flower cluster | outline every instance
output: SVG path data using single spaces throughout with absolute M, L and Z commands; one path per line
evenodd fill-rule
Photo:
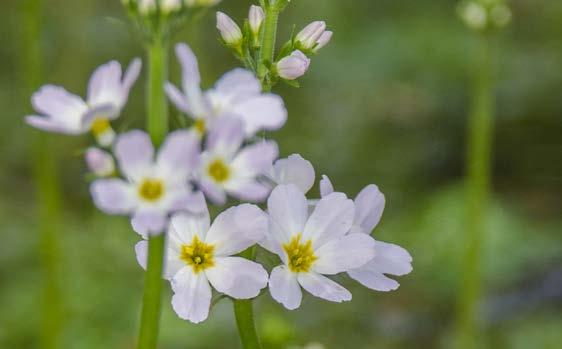
M 458 4 L 458 14 L 468 27 L 477 31 L 488 31 L 494 29 L 499 29 L 504 27 L 510 23 L 512 15 L 511 10 L 504 0 L 465 0 Z
M 90 79 L 86 101 L 60 87 L 47 85 L 32 96 L 32 103 L 38 114 L 26 117 L 27 124 L 46 131 L 76 135 L 91 132 L 99 145 L 90 147 L 85 152 L 86 163 L 96 178 L 91 184 L 90 190 L 95 205 L 105 213 L 130 216 L 132 228 L 143 238 L 135 247 L 139 264 L 147 268 L 148 238 L 165 233 L 164 278 L 170 281 L 173 292 L 172 307 L 181 318 L 197 323 L 207 319 L 211 307 L 212 289 L 235 299 L 252 299 L 267 288 L 274 299 L 288 309 L 297 309 L 301 304 L 304 290 L 314 296 L 333 302 L 349 301 L 353 295 L 329 276 L 344 274 L 373 290 L 384 291 L 396 290 L 398 283 L 386 275 L 400 276 L 410 272 L 412 260 L 408 252 L 399 246 L 375 240 L 370 234 L 381 218 L 385 203 L 384 196 L 375 185 L 366 186 L 354 200 L 335 190 L 326 175 L 320 182 L 321 199 L 309 200 L 306 195 L 316 181 L 315 170 L 309 161 L 296 154 L 280 160 L 276 142 L 254 137 L 258 132 L 279 130 L 287 122 L 287 111 L 281 97 L 268 91 L 254 71 L 238 68 L 224 74 L 211 89 L 202 89 L 198 62 L 194 53 L 187 44 L 177 44 L 175 51 L 182 70 L 180 88 L 168 81 L 162 88 L 171 102 L 192 121 L 190 127 L 171 131 L 157 150 L 147 132 L 134 130 L 117 135 L 109 122 L 118 118 L 141 71 L 141 62 L 136 58 L 123 75 L 119 63 L 113 61 L 98 68 Z M 313 22 L 287 42 L 269 72 L 276 77 L 289 80 L 298 78 L 308 68 L 309 56 L 328 43 L 331 36 L 324 22 Z M 225 43 L 243 56 L 257 46 L 265 15 L 262 7 L 252 6 L 244 32 L 226 14 L 217 13 L 218 26 Z M 212 4 L 218 1 L 139 1 L 127 2 L 140 11 L 174 11 L 177 7 Z M 278 264 L 269 271 L 256 261 L 236 256 L 247 249 L 260 247 L 278 257 Z M 211 222 L 207 201 L 220 206 L 227 204 L 229 198 L 246 202 L 226 209 Z M 267 201 L 263 209 L 256 205 Z

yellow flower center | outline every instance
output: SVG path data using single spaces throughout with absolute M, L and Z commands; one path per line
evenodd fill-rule
M 148 201 L 156 201 L 162 197 L 165 191 L 164 185 L 162 181 L 157 179 L 144 179 L 140 186 L 138 190 L 140 197 Z
M 206 130 L 206 123 L 204 119 L 197 119 L 194 124 L 193 126 L 196 131 L 201 135 L 204 135 Z
M 216 159 L 208 165 L 208 173 L 216 182 L 220 183 L 224 182 L 229 179 L 230 174 L 230 170 L 227 164 L 221 159 Z
M 289 243 L 283 245 L 283 248 L 287 254 L 288 258 L 288 263 L 289 269 L 293 272 L 308 272 L 312 265 L 317 259 L 312 248 L 312 242 L 313 241 L 309 240 L 304 243 L 301 242 L 301 235 L 300 233 L 294 236 L 293 236 Z
M 112 128 L 110 124 L 109 119 L 102 117 L 96 117 L 92 123 L 91 127 L 91 131 L 96 137 L 101 135 Z
M 214 266 L 214 258 L 213 260 L 215 245 L 207 244 L 201 241 L 197 235 L 195 235 L 190 245 L 182 245 L 181 250 L 180 257 L 187 265 L 191 266 L 193 270 L 196 274 L 206 269 Z

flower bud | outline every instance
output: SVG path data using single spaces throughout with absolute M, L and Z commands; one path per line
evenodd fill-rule
M 112 156 L 107 152 L 98 148 L 92 147 L 86 151 L 85 158 L 88 167 L 91 172 L 100 177 L 104 177 L 111 176 L 115 171 L 115 164 Z
M 253 34 L 258 37 L 260 30 L 261 26 L 265 18 L 264 10 L 259 6 L 253 5 L 250 7 L 249 14 L 249 24 Z
M 186 6 L 191 7 L 210 7 L 215 5 L 222 1 L 223 0 L 185 0 L 185 2 Z
M 299 50 L 296 50 L 291 53 L 291 55 L 283 58 L 276 64 L 277 74 L 282 78 L 288 80 L 294 80 L 300 77 L 305 74 L 309 67 L 310 63 L 310 59 Z
M 510 8 L 504 4 L 498 4 L 493 6 L 490 12 L 490 17 L 493 23 L 499 28 L 504 27 L 510 23 L 512 15 Z
M 217 28 L 219 31 L 221 36 L 227 45 L 235 47 L 240 45 L 242 41 L 242 33 L 240 27 L 227 15 L 219 11 L 216 15 L 217 23 Z
M 317 41 L 316 42 L 316 46 L 314 47 L 314 51 L 317 52 L 318 51 L 329 43 L 333 35 L 333 32 L 331 31 L 324 31 Z
M 160 13 L 167 14 L 181 10 L 182 4 L 182 0 L 138 0 L 138 6 L 139 12 L 143 15 L 149 15 L 156 12 L 158 5 L 160 8 Z M 126 0 L 123 2 L 130 2 L 130 0 Z
M 470 1 L 465 3 L 461 3 L 461 5 L 459 8 L 459 14 L 467 26 L 475 30 L 481 30 L 486 28 L 488 21 L 488 16 L 487 9 L 481 4 L 474 1 Z
M 296 35 L 296 40 L 299 44 L 300 48 L 307 50 L 312 49 L 326 29 L 326 23 L 323 21 L 315 21 L 308 25 Z

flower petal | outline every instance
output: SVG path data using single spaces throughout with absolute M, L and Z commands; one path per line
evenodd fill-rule
M 226 160 L 230 160 L 236 153 L 242 144 L 244 138 L 243 125 L 243 121 L 227 116 L 222 116 L 217 122 L 209 134 L 206 143 L 206 148 L 210 153 L 223 156 Z
M 276 241 L 280 244 L 288 242 L 292 236 L 303 232 L 308 216 L 308 204 L 304 194 L 300 191 L 296 185 L 289 184 L 275 187 L 268 200 L 269 226 L 269 238 Z
M 114 147 L 114 152 L 122 172 L 129 178 L 137 180 L 144 175 L 149 167 L 153 164 L 154 150 L 151 140 L 148 134 L 143 131 L 137 130 L 133 130 L 119 136 Z
M 212 286 L 218 291 L 236 299 L 246 299 L 253 298 L 259 295 L 260 291 L 267 286 L 268 280 L 268 275 L 265 269 L 258 263 L 239 257 L 220 257 L 215 259 L 215 266 L 206 270 L 205 273 Z
M 293 154 L 286 158 L 277 160 L 271 170 L 270 175 L 274 181 L 279 185 L 284 184 L 295 184 L 303 193 L 307 193 L 311 189 L 314 184 L 315 178 L 315 172 L 311 163 L 298 154 Z
M 347 198 L 345 194 L 341 193 L 333 193 L 319 200 L 313 212 L 307 222 L 303 234 L 303 241 L 312 240 L 315 249 L 332 239 L 338 238 L 346 234 L 352 226 L 354 215 L 354 206 L 353 201 Z
M 268 196 L 271 190 L 270 186 L 252 179 L 236 179 L 232 180 L 225 184 L 225 187 L 230 195 L 243 201 L 247 201 L 257 203 L 264 201 Z
M 272 270 L 269 281 L 269 290 L 273 299 L 282 304 L 289 310 L 293 310 L 299 308 L 302 300 L 302 293 L 297 279 L 297 275 L 289 271 L 288 267 L 284 266 L 277 266 Z
M 140 58 L 135 58 L 131 63 L 127 69 L 124 75 L 123 80 L 121 84 L 120 103 L 120 109 L 124 106 L 128 99 L 129 94 L 132 87 L 137 80 L 140 74 L 142 67 L 142 62 Z
M 157 165 L 159 174 L 164 177 L 180 181 L 187 181 L 188 178 L 196 168 L 199 162 L 200 148 L 199 137 L 193 132 L 183 130 L 179 130 L 169 134 L 159 151 L 157 159 Z
M 360 228 L 359 231 L 368 234 L 370 234 L 375 227 L 380 221 L 385 205 L 385 198 L 376 185 L 371 184 L 363 189 L 357 196 L 355 200 L 354 199 L 356 209 L 355 214 L 354 225 Z
M 167 228 L 168 220 L 165 213 L 155 210 L 142 210 L 135 213 L 131 220 L 131 224 L 134 231 L 146 239 L 150 237 L 162 234 Z
M 111 61 L 102 65 L 95 70 L 89 82 L 88 89 L 88 105 L 95 106 L 102 104 L 110 104 L 120 109 L 121 104 L 121 83 L 122 71 L 120 63 L 116 61 Z
M 252 178 L 259 174 L 265 173 L 271 164 L 278 156 L 278 145 L 273 141 L 262 141 L 243 148 L 233 160 L 231 165 L 236 177 L 248 178 Z
M 226 73 L 219 79 L 215 85 L 216 92 L 226 95 L 239 100 L 258 95 L 261 93 L 261 85 L 259 81 L 251 71 L 240 68 L 236 68 Z
M 132 212 L 138 204 L 134 191 L 130 184 L 120 179 L 101 179 L 93 182 L 90 187 L 90 191 L 94 202 L 97 207 L 104 212 L 110 214 L 128 214 Z
M 187 90 L 187 86 L 194 85 L 200 85 L 200 75 L 197 58 L 189 46 L 183 43 L 176 44 L 175 50 L 176 54 L 181 66 L 182 70 L 182 81 L 184 90 Z
M 329 241 L 316 250 L 315 254 L 318 259 L 314 262 L 313 267 L 314 271 L 321 274 L 337 274 L 363 265 L 370 261 L 375 255 L 375 240 L 371 237 L 365 234 L 349 234 L 337 239 L 333 239 Z
M 278 130 L 287 122 L 287 110 L 281 97 L 274 94 L 266 94 L 264 95 L 257 96 L 235 105 L 232 112 L 241 118 L 244 122 L 244 128 L 246 136 L 251 136 L 260 130 Z
M 169 243 L 170 248 L 180 251 L 182 245 L 191 244 L 194 237 L 197 236 L 202 240 L 204 240 L 210 225 L 210 216 L 208 210 L 200 214 L 191 214 L 186 212 L 182 212 L 174 214 L 171 219 L 168 231 Z
M 35 110 L 41 114 L 46 116 L 45 119 L 50 121 L 50 123 L 37 123 L 35 117 L 28 121 L 34 126 L 46 129 L 45 127 L 49 125 L 53 126 L 57 124 L 57 128 L 47 129 L 49 130 L 71 134 L 79 134 L 87 131 L 82 129 L 81 119 L 88 108 L 85 102 L 80 97 L 70 93 L 61 87 L 50 85 L 44 85 L 41 89 L 32 95 L 32 103 Z
M 298 273 L 298 281 L 301 286 L 310 293 L 315 296 L 329 301 L 336 302 L 350 301 L 352 297 L 351 293 L 346 289 L 337 283 L 326 277 L 320 274 L 312 272 L 307 273 Z
M 254 205 L 248 204 L 243 204 L 228 209 L 217 216 L 208 232 L 205 240 L 206 243 L 215 245 L 215 255 L 220 256 L 229 256 L 241 252 L 259 241 L 264 237 L 267 230 L 267 216 L 261 209 Z
M 320 193 L 322 198 L 334 192 L 334 188 L 328 176 L 324 175 L 323 175 L 321 180 L 320 183 Z
M 169 82 L 165 83 L 165 91 L 168 97 L 173 104 L 181 111 L 185 113 L 192 114 L 188 104 L 187 99 L 181 91 L 174 85 Z
M 213 203 L 217 205 L 223 205 L 226 203 L 227 199 L 226 193 L 224 189 L 220 186 L 208 180 L 204 179 L 200 179 L 198 182 L 201 189 L 207 198 Z
M 211 288 L 206 278 L 205 273 L 194 274 L 191 267 L 185 267 L 176 274 L 172 280 L 172 286 L 174 293 L 172 300 L 172 305 L 174 310 L 180 318 L 190 321 L 194 323 L 199 323 L 207 319 L 210 307 L 211 299 L 212 295 Z

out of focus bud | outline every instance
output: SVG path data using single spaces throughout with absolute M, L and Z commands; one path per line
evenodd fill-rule
M 326 29 L 326 23 L 323 21 L 315 21 L 306 26 L 304 29 L 299 32 L 296 36 L 297 47 L 301 49 L 308 50 L 314 48 L 317 42 Z
M 278 76 L 284 79 L 289 80 L 294 80 L 304 75 L 308 69 L 310 64 L 310 59 L 304 54 L 300 50 L 295 50 L 288 56 L 281 59 L 276 65 L 276 69 Z
M 185 2 L 186 6 L 191 7 L 210 7 L 215 5 L 221 2 L 223 0 L 185 0 Z
M 459 3 L 458 10 L 459 15 L 468 27 L 474 30 L 481 31 L 505 27 L 511 20 L 511 10 L 506 4 L 504 0 L 466 0 Z
M 113 175 L 115 171 L 115 164 L 112 156 L 107 152 L 98 148 L 92 147 L 86 151 L 85 158 L 88 167 L 91 172 L 100 177 L 105 177 Z
M 324 31 L 317 41 L 315 46 L 314 49 L 315 52 L 319 51 L 319 50 L 327 45 L 330 41 L 333 35 L 333 32 L 331 31 Z
M 149 15 L 157 12 L 158 5 L 162 14 L 169 14 L 181 10 L 182 6 L 182 0 L 137 0 L 139 13 L 143 15 Z M 123 0 L 124 4 L 126 5 L 132 1 L 130 0 Z
M 471 29 L 480 30 L 484 29 L 487 25 L 488 20 L 488 16 L 487 11 L 485 7 L 479 3 L 474 1 L 470 1 L 459 6 L 459 14 L 467 26 L 471 28 Z
M 249 24 L 252 31 L 253 35 L 257 37 L 258 36 L 263 22 L 265 18 L 265 14 L 263 9 L 259 6 L 253 5 L 250 7 L 249 14 Z
M 493 23 L 498 27 L 504 27 L 510 23 L 512 15 L 510 8 L 505 4 L 499 4 L 494 6 L 493 6 L 490 13 L 490 18 Z
M 222 38 L 227 45 L 235 48 L 240 46 L 243 38 L 241 30 L 239 26 L 227 15 L 219 11 L 216 15 L 217 23 L 217 28 L 219 31 Z

